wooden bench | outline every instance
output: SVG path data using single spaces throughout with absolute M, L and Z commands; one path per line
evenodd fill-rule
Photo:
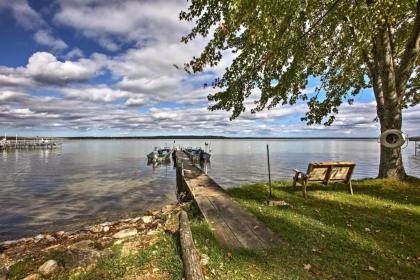
M 310 163 L 307 170 L 306 174 L 298 170 L 294 170 L 295 174 L 293 180 L 293 186 L 294 188 L 298 182 L 302 186 L 302 190 L 304 198 L 307 199 L 307 188 L 308 182 L 321 182 L 326 185 L 330 182 L 335 182 L 342 181 L 347 184 L 349 188 L 349 192 L 353 195 L 351 179 L 354 169 L 356 165 L 354 162 L 320 162 L 318 163 Z

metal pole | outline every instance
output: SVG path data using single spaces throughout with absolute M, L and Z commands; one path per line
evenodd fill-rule
M 270 162 L 269 155 L 269 146 L 267 143 L 267 161 L 268 167 L 269 183 L 269 193 L 270 197 L 272 197 L 272 193 L 271 178 Z

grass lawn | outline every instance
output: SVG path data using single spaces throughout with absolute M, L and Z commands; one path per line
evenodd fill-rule
M 228 190 L 228 193 L 288 242 L 289 245 L 265 251 L 227 250 L 220 247 L 214 238 L 206 222 L 198 218 L 192 221 L 192 232 L 199 252 L 208 256 L 209 260 L 205 268 L 207 276 L 211 279 L 420 279 L 420 180 L 416 179 L 403 183 L 390 180 L 365 179 L 353 181 L 354 196 L 348 194 L 346 185 L 340 184 L 336 187 L 311 184 L 308 188 L 309 199 L 304 201 L 299 188 L 292 189 L 291 182 L 274 182 L 274 196 L 287 202 L 291 206 L 268 206 L 264 203 L 267 196 L 267 184 L 246 185 Z

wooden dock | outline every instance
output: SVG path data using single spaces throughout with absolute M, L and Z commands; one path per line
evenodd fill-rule
M 48 139 L 49 140 L 39 139 L 25 139 L 11 140 L 4 139 L 0 140 L 0 150 L 5 150 L 26 149 L 52 149 L 58 147 L 62 144 L 57 141 L 52 140 Z
M 208 176 L 200 169 L 194 165 L 185 153 L 181 151 L 176 151 L 177 177 L 177 182 L 178 188 L 184 189 L 195 201 L 208 223 L 216 238 L 224 246 L 228 248 L 263 249 L 284 244 L 284 242 L 252 214 L 235 201 L 212 179 Z

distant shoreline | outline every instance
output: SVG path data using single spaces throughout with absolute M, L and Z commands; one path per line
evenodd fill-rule
M 324 139 L 331 140 L 339 139 L 350 140 L 368 140 L 377 139 L 377 137 L 236 137 L 214 136 L 185 136 L 133 136 L 127 137 L 129 136 L 115 137 L 96 137 L 92 136 L 82 137 L 56 137 L 62 139 L 74 140 L 105 139 L 150 139 L 172 139 L 176 140 L 203 139 L 208 139 L 235 140 L 326 140 Z
M 371 140 L 378 139 L 378 137 L 233 137 L 223 136 L 205 135 L 201 136 L 187 135 L 179 135 L 177 136 L 171 135 L 169 136 L 75 136 L 57 137 L 47 136 L 25 137 L 17 137 L 18 140 L 22 139 L 26 139 L 47 138 L 70 140 L 131 140 L 129 139 L 137 140 L 135 139 L 144 140 L 157 140 L 161 139 L 178 140 L 204 139 L 215 140 Z M 420 136 L 416 136 L 414 137 L 408 137 L 409 141 L 420 141 Z M 10 137 L 11 140 L 15 139 L 15 137 Z

